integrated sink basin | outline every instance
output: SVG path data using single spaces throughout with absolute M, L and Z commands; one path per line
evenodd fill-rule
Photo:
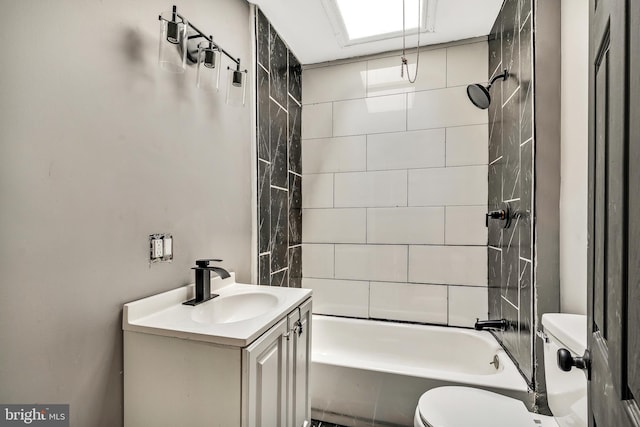
M 278 304 L 278 297 L 272 294 L 261 292 L 247 292 L 238 294 L 226 296 L 220 296 L 195 307 L 192 311 L 191 318 L 196 322 L 209 324 L 224 323 L 230 323 L 243 321 L 257 317 L 277 308 Z
M 231 273 L 230 277 L 225 279 L 215 278 L 211 279 L 211 292 L 220 295 L 197 306 L 182 305 L 184 302 L 193 298 L 195 294 L 194 285 L 189 285 L 156 295 L 125 304 L 123 311 L 123 330 L 232 346 L 243 347 L 247 346 L 303 302 L 311 297 L 311 291 L 307 289 L 249 285 L 235 282 L 235 274 Z

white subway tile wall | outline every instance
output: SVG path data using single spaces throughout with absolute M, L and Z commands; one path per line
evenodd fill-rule
M 366 209 L 303 209 L 303 224 L 302 243 L 366 243 Z
M 399 132 L 368 135 L 366 139 L 366 170 L 384 170 L 445 167 L 445 128 L 419 131 Z
M 403 170 L 396 170 L 392 171 L 383 171 L 365 172 L 343 173 L 335 174 L 335 182 L 334 186 L 335 198 L 334 203 L 336 207 L 374 207 L 407 206 L 407 171 Z
M 407 277 L 408 247 L 404 245 L 357 245 L 343 244 L 335 246 L 335 277 L 341 279 L 364 280 L 387 281 L 394 281 L 407 282 Z
M 304 273 L 305 277 L 314 278 L 334 278 L 334 249 L 335 245 L 331 244 L 303 244 L 302 255 L 302 260 L 305 272 Z
M 409 250 L 409 282 L 478 286 L 487 286 L 488 279 L 487 266 L 487 246 L 424 246 L 412 245 Z
M 334 175 L 326 173 L 324 174 L 305 174 L 303 177 L 303 188 L 306 187 L 308 191 L 303 191 L 302 198 L 302 208 L 332 208 L 334 205 Z
M 301 287 L 313 290 L 313 309 L 315 313 L 320 313 L 324 314 L 366 318 L 369 312 L 369 282 L 365 281 L 353 281 L 325 279 L 303 278 Z
M 466 85 L 448 88 L 417 92 L 407 94 L 407 130 L 429 129 L 489 123 L 486 110 L 480 110 L 470 102 L 466 93 Z
M 376 318 L 471 327 L 477 318 L 487 316 L 487 233 L 484 222 L 487 205 L 488 157 L 488 114 L 470 104 L 465 91 L 467 84 L 487 81 L 487 42 L 476 42 L 449 47 L 422 51 L 417 83 L 413 85 L 400 78 L 400 58 L 395 56 L 304 69 L 302 129 L 303 286 L 314 290 L 314 313 Z M 415 56 L 410 55 L 409 61 L 414 68 Z
M 367 170 L 367 137 L 363 135 L 358 136 L 303 140 L 302 145 L 302 169 L 305 174 L 361 171 Z
M 487 229 L 485 225 L 485 215 L 487 210 L 485 206 L 447 206 L 445 212 L 445 244 L 450 245 L 472 245 L 485 246 L 488 242 L 488 236 Z
M 366 95 L 366 63 L 362 62 L 355 62 L 330 67 L 305 70 L 302 77 L 302 84 L 304 88 L 302 99 L 303 104 L 312 104 L 342 100 L 364 98 Z
M 406 95 L 392 95 L 333 102 L 333 130 L 334 136 L 356 135 L 402 131 L 406 130 L 407 112 Z
M 375 318 L 441 324 L 447 324 L 447 314 L 448 310 L 447 303 L 447 286 L 438 285 L 416 284 L 385 282 L 370 282 L 370 301 L 369 316 Z
M 324 138 L 331 137 L 333 132 L 332 129 L 332 103 L 305 105 L 302 110 L 302 139 L 304 140 L 314 138 Z
M 487 205 L 488 192 L 488 167 L 484 166 L 473 166 L 420 169 L 408 170 L 408 176 L 409 206 Z
M 367 243 L 376 244 L 424 244 L 443 245 L 445 241 L 445 207 L 429 207 L 399 208 L 371 208 L 367 210 Z
M 449 309 L 449 325 L 454 326 L 466 326 L 473 325 L 477 319 L 484 319 L 488 318 L 488 288 L 477 288 L 461 286 L 450 286 L 448 289 L 449 293 L 448 297 Z
M 446 129 L 446 166 L 486 165 L 488 162 L 488 125 L 483 125 L 454 127 Z
M 407 84 L 406 77 L 401 77 L 400 67 L 401 61 L 399 55 L 367 61 L 367 93 L 369 97 L 441 88 L 446 86 L 446 58 L 447 54 L 445 49 L 434 50 L 421 52 L 420 59 L 422 66 L 418 67 L 418 75 L 415 84 Z M 409 71 L 412 77 L 416 74 L 416 53 L 409 53 L 407 57 L 409 64 Z

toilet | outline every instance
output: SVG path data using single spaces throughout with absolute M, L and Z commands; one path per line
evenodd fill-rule
M 574 357 L 583 355 L 586 349 L 587 333 L 587 316 L 559 313 L 550 313 L 542 315 L 542 324 L 545 337 L 544 350 L 544 362 L 548 404 L 554 417 L 545 416 L 529 412 L 522 401 L 496 393 L 471 387 L 455 386 L 438 387 L 425 392 L 420 398 L 415 412 L 414 427 L 587 427 L 587 381 L 585 373 L 581 369 L 574 368 L 569 372 L 562 371 L 557 365 L 557 351 L 561 348 L 567 348 Z

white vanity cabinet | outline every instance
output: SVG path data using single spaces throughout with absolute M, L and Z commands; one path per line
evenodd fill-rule
M 306 427 L 310 424 L 309 370 L 311 355 L 311 299 L 309 290 L 289 289 L 298 293 L 298 300 L 265 326 L 260 333 L 240 344 L 227 338 L 208 337 L 202 332 L 195 333 L 196 325 L 185 334 L 183 325 L 170 329 L 164 319 L 171 314 L 172 319 L 178 316 L 170 310 L 188 313 L 193 307 L 162 308 L 150 316 L 143 312 L 138 319 L 136 310 L 142 312 L 143 306 L 136 302 L 125 305 L 124 320 L 124 427 L 205 427 Z
M 242 359 L 243 371 L 243 414 L 242 427 L 306 427 L 310 422 L 309 371 L 311 344 L 311 302 L 310 300 L 300 306 L 243 351 Z

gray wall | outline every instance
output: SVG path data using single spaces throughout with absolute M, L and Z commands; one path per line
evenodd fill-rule
M 166 74 L 157 68 L 158 13 L 171 7 L 171 2 L 111 0 L 107 2 L 71 0 L 48 2 L 36 0 L 3 1 L 2 54 L 0 89 L 0 397 L 2 403 L 71 403 L 71 426 L 118 426 L 122 424 L 122 355 L 121 304 L 192 282 L 190 267 L 196 258 L 215 256 L 225 259 L 224 265 L 236 271 L 240 281 L 250 281 L 251 215 L 251 108 L 238 109 L 224 105 L 224 89 L 216 96 L 200 93 L 195 89 L 195 68 L 182 75 Z M 183 0 L 179 10 L 249 66 L 251 59 L 249 4 L 243 0 Z M 169 231 L 175 239 L 175 258 L 173 263 L 148 265 L 148 234 Z
M 563 312 L 587 314 L 587 219 L 588 179 L 588 83 L 589 67 L 588 63 L 589 29 L 589 3 L 583 0 L 561 0 L 561 79 L 562 101 L 561 110 L 562 132 L 561 155 L 560 242 L 560 264 L 561 308 Z

